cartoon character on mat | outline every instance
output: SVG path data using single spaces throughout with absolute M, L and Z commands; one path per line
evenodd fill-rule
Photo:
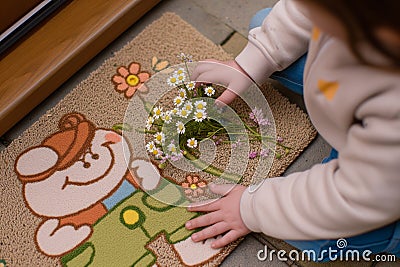
M 184 209 L 166 205 L 155 200 L 139 189 L 156 190 L 155 194 L 166 194 L 176 196 L 177 202 L 182 201 L 182 194 L 175 186 L 171 186 L 162 179 L 158 170 L 151 162 L 141 159 L 131 160 L 131 148 L 123 136 L 117 132 L 109 129 L 98 128 L 80 113 L 70 113 L 61 118 L 58 131 L 48 137 L 39 145 L 28 149 L 19 155 L 15 163 L 15 170 L 23 185 L 23 194 L 26 204 L 34 214 L 44 219 L 36 231 L 36 243 L 41 252 L 49 256 L 64 256 L 63 264 L 70 266 L 75 262 L 87 260 L 81 257 L 88 254 L 88 249 L 96 245 L 96 255 L 90 253 L 90 262 L 97 260 L 114 255 L 116 260 L 121 261 L 117 254 L 109 254 L 115 249 L 111 235 L 122 238 L 130 237 L 127 248 L 137 250 L 142 248 L 143 252 L 138 259 L 126 258 L 130 265 L 136 260 L 151 263 L 156 261 L 145 245 L 160 234 L 165 234 L 171 243 L 179 243 L 175 250 L 179 254 L 180 247 L 185 251 L 183 244 L 190 242 L 190 233 L 183 228 L 184 221 L 195 216 Z M 217 253 L 219 251 L 212 251 L 197 259 L 203 261 Z M 127 167 L 127 161 L 133 170 L 134 178 Z M 182 225 L 176 226 L 177 218 L 182 219 Z M 118 220 L 113 219 L 113 214 L 118 212 Z M 180 258 L 187 258 L 190 262 L 190 257 L 181 254 Z M 102 243 L 96 240 L 106 240 L 107 246 Z M 125 252 L 123 248 L 119 247 L 120 253 Z M 75 266 L 87 266 L 88 260 L 85 264 Z M 162 223 L 166 221 L 171 221 L 166 225 Z M 116 239 L 115 242 L 119 243 L 121 239 Z M 126 231 L 131 233 L 126 236 Z M 115 230 L 112 234 L 109 230 Z

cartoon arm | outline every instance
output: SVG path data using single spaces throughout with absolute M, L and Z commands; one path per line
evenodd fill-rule
M 89 238 L 92 232 L 92 228 L 88 225 L 84 225 L 77 228 L 73 226 L 69 225 L 59 227 L 59 219 L 50 219 L 43 222 L 39 227 L 36 235 L 37 243 L 39 247 L 42 252 L 49 256 L 59 256 L 64 254 L 70 251 L 78 246 L 87 239 Z

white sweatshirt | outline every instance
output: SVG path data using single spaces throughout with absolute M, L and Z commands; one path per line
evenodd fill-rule
M 308 57 L 304 74 L 304 98 L 309 115 L 318 132 L 339 152 L 339 158 L 324 164 L 317 164 L 309 170 L 292 174 L 286 177 L 266 179 L 258 190 L 252 193 L 247 189 L 241 198 L 240 210 L 243 221 L 250 230 L 283 239 L 332 239 L 351 236 L 372 230 L 400 219 L 400 75 L 364 65 L 357 60 L 344 43 L 314 28 L 307 17 L 292 0 L 281 0 L 275 6 L 261 26 L 250 31 L 248 45 L 235 60 L 257 83 L 262 83 L 274 72 L 285 68 L 308 50 Z M 381 57 L 371 49 L 367 55 L 376 58 Z

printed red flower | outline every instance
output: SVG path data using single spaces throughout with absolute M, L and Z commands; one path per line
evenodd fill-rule
M 127 67 L 122 66 L 117 69 L 118 74 L 113 76 L 112 80 L 115 86 L 115 89 L 119 92 L 125 92 L 125 97 L 129 99 L 132 98 L 136 91 L 138 90 L 141 92 L 146 92 L 147 90 L 146 86 L 142 84 L 147 81 L 150 77 L 150 73 L 144 71 L 140 71 L 141 67 L 139 63 L 133 62 Z
M 189 175 L 186 177 L 186 181 L 180 185 L 184 188 L 184 192 L 188 198 L 196 198 L 202 196 L 205 192 L 205 188 L 208 184 L 204 181 L 201 181 L 198 175 Z

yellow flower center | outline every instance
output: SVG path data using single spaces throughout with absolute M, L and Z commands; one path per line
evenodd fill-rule
M 203 118 L 203 114 L 200 112 L 199 111 L 196 115 L 197 118 L 199 119 Z
M 156 138 L 157 141 L 161 141 L 162 140 L 162 136 L 160 135 L 159 134 Z
M 161 110 L 156 110 L 155 114 L 156 112 L 156 115 L 159 115 L 157 116 L 161 115 Z
M 153 155 L 155 155 L 155 156 L 159 154 L 158 150 L 154 149 L 156 150 L 153 150 Z
M 181 116 L 186 116 L 187 115 L 187 111 L 186 110 L 182 110 L 181 114 L 183 115 Z
M 198 104 L 197 108 L 199 109 L 203 109 L 204 108 L 203 104 Z
M 176 83 L 177 81 L 178 80 L 174 77 L 171 77 L 170 82 L 172 83 Z
M 137 211 L 133 210 L 126 210 L 123 215 L 124 222 L 129 225 L 133 225 L 139 221 L 140 216 Z
M 179 104 L 182 102 L 181 99 L 176 99 L 176 103 Z
M 195 141 L 193 140 L 190 141 L 190 146 L 194 146 L 195 145 Z
M 130 74 L 132 75 L 130 75 L 126 78 L 126 82 L 127 82 L 129 86 L 135 86 L 139 84 L 140 80 L 138 76 L 136 75 Z
M 197 185 L 196 184 L 192 184 L 191 183 L 190 188 L 193 190 L 197 189 Z

